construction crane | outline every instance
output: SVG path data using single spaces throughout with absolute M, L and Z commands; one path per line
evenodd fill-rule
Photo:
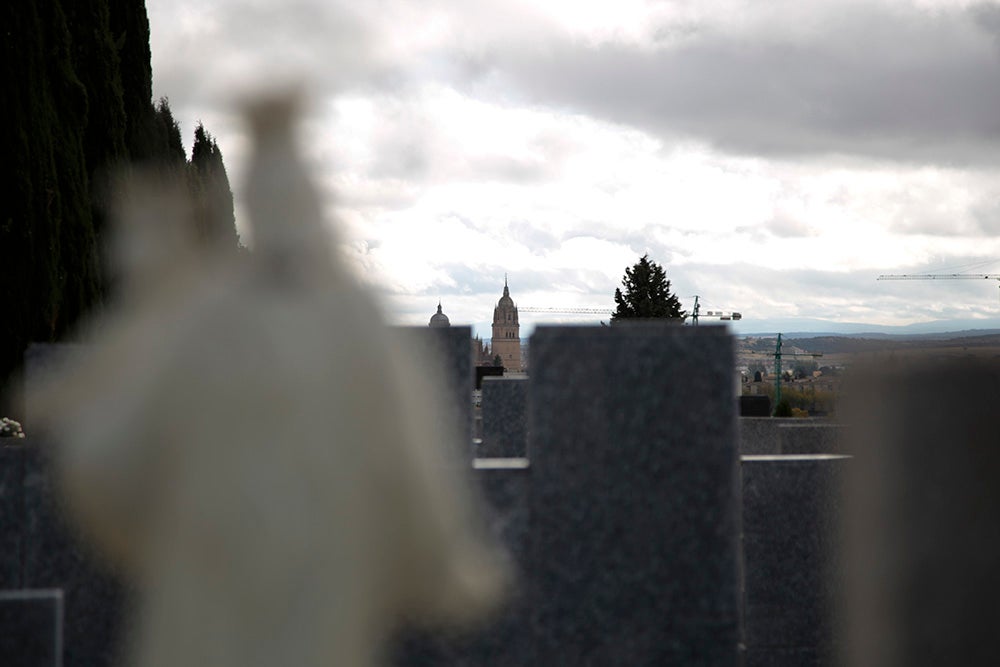
M 822 353 L 782 353 L 782 334 L 778 332 L 775 350 L 773 354 L 774 359 L 775 377 L 775 410 L 781 401 L 782 358 L 786 357 L 805 357 L 818 358 L 823 356 Z M 750 353 L 754 355 L 760 353 Z
M 957 274 L 883 274 L 878 276 L 877 280 L 995 280 L 1000 281 L 1000 274 L 968 274 L 961 273 Z
M 615 311 L 609 308 L 567 308 L 545 307 L 520 307 L 519 312 L 560 314 L 609 315 Z M 695 300 L 692 315 L 692 324 L 697 327 L 700 317 L 717 318 L 724 321 L 741 320 L 742 316 L 740 312 L 713 310 L 702 312 L 700 310 L 699 296 L 694 295 Z
M 607 308 L 565 308 L 543 307 L 518 307 L 519 312 L 547 313 L 558 314 L 594 314 L 609 315 L 614 312 L 613 309 Z
M 704 315 L 700 311 L 699 296 L 694 294 L 694 304 L 691 317 L 693 326 L 698 326 L 700 317 L 707 317 L 718 318 L 725 321 L 732 320 L 742 320 L 741 313 L 733 311 L 717 311 L 713 310 L 705 311 Z

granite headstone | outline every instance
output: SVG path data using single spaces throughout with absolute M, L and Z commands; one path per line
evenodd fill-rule
M 835 623 L 836 595 L 842 588 L 844 579 L 841 565 L 840 498 L 843 474 L 850 461 L 849 457 L 829 455 L 742 456 L 744 584 L 744 619 L 747 667 L 809 664 L 830 665 L 842 640 Z
M 18 589 L 23 587 L 22 570 L 25 523 L 24 488 L 23 484 L 25 459 L 28 454 L 30 439 L 17 439 L 17 444 L 9 445 L 0 445 L 0 589 Z
M 63 594 L 59 589 L 43 590 L 0 590 L 0 665 L 7 667 L 61 667 L 63 651 Z
M 683 327 L 665 323 L 606 327 L 539 327 L 532 338 L 531 398 L 528 415 L 532 472 L 529 579 L 534 644 L 532 665 L 737 665 L 739 660 L 738 541 L 740 507 L 732 339 L 723 327 Z
M 65 607 L 64 638 L 64 664 L 68 667 L 97 667 L 114 665 L 118 657 L 127 596 L 126 589 L 121 580 L 79 537 L 75 529 L 69 526 L 54 487 L 49 462 L 43 450 L 32 448 L 24 459 L 24 524 L 22 562 L 22 587 L 32 589 L 62 589 Z
M 778 434 L 782 454 L 825 454 L 846 453 L 843 439 L 844 429 L 842 425 L 834 423 L 814 422 L 805 423 L 798 420 L 783 420 L 787 422 L 779 425 Z
M 460 454 L 469 462 L 475 455 L 472 449 L 473 429 L 473 407 L 472 403 L 474 380 L 471 352 L 471 328 L 467 326 L 435 327 L 404 327 L 396 330 L 402 337 L 402 344 L 415 355 L 432 357 L 441 367 L 437 369 L 447 388 L 448 395 L 444 402 L 458 425 L 465 451 Z
M 529 381 L 525 378 L 486 378 L 482 387 L 482 442 L 477 451 L 477 456 L 486 458 L 493 457 L 501 458 L 522 457 L 527 456 L 527 406 Z

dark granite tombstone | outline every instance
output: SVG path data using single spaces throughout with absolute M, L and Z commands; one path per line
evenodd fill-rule
M 531 526 L 528 569 L 533 641 L 532 665 L 737 665 L 739 660 L 738 541 L 740 503 L 733 368 L 733 341 L 723 327 L 683 327 L 670 324 L 645 324 L 636 326 L 588 327 L 539 327 L 532 338 L 532 368 L 528 424 L 532 451 Z
M 477 457 L 525 457 L 527 450 L 527 418 L 528 382 L 527 378 L 486 378 L 482 388 L 482 442 L 477 451 Z
M 997 601 L 1000 596 L 1000 439 L 997 423 L 997 407 L 1000 403 L 1000 362 L 996 360 L 949 359 L 871 364 L 869 376 L 862 378 L 850 389 L 847 415 L 854 431 L 850 442 L 855 456 L 845 497 L 848 508 L 850 600 L 845 617 L 851 628 L 849 665 L 886 666 L 991 665 L 997 663 Z
M 483 381 L 488 377 L 503 377 L 505 369 L 501 366 L 475 366 L 475 389 L 481 389 Z
M 771 402 L 769 397 L 765 395 L 743 395 L 739 396 L 740 408 L 739 416 L 743 417 L 769 417 L 771 414 Z
M 843 425 L 818 422 L 802 423 L 798 420 L 791 420 L 778 426 L 778 436 L 780 443 L 780 450 L 782 454 L 824 454 L 845 453 L 843 438 Z
M 24 475 L 24 462 L 28 452 L 27 447 L 30 439 L 19 439 L 10 445 L 0 443 L 0 590 L 21 588 L 23 584 L 22 579 L 22 567 L 24 546 L 25 514 L 23 481 Z
M 7 667 L 61 667 L 63 651 L 63 591 L 57 590 L 0 590 L 0 665 Z
M 771 417 L 740 417 L 738 421 L 740 446 L 738 451 L 743 455 L 775 455 L 781 453 L 780 442 L 778 435 L 778 426 L 785 420 Z
M 447 634 L 437 633 L 405 632 L 393 650 L 391 663 L 399 667 L 521 667 L 533 664 L 530 660 L 531 638 L 529 620 L 529 603 L 525 587 L 529 537 L 528 507 L 530 470 L 527 459 L 476 459 L 473 465 L 473 478 L 482 499 L 482 518 L 492 535 L 505 550 L 514 578 L 508 597 L 494 615 L 480 625 L 461 632 Z
M 746 653 L 746 667 L 768 666 L 831 665 L 842 641 L 835 626 L 836 595 L 843 587 L 843 572 L 841 567 L 840 500 L 842 477 L 850 461 L 848 457 L 825 455 L 742 456 L 744 584 L 744 618 Z
M 0 448 L 0 512 L 5 523 L 0 523 L 0 544 L 16 546 L 16 553 L 0 555 L 5 587 L 25 589 L 59 589 L 66 609 L 63 631 L 64 662 L 67 667 L 97 667 L 113 664 L 118 653 L 125 593 L 121 581 L 98 560 L 69 524 L 55 488 L 48 455 L 52 446 L 30 419 L 39 412 L 29 401 L 27 407 L 27 437 L 17 444 Z M 29 396 L 45 374 L 56 368 L 68 352 L 83 350 L 80 346 L 31 345 L 25 355 L 25 382 Z
M 473 407 L 472 402 L 474 378 L 471 351 L 471 328 L 467 326 L 435 327 L 405 327 L 397 330 L 402 336 L 402 342 L 408 351 L 422 359 L 435 358 L 441 366 L 438 376 L 445 382 L 447 395 L 445 403 L 458 427 L 464 446 L 463 456 L 467 461 L 473 458 L 472 446 L 473 432 Z
M 826 419 L 813 417 L 801 418 L 742 417 L 738 420 L 740 445 L 739 450 L 741 455 L 764 455 L 822 453 L 843 453 L 840 438 L 841 433 L 839 425 L 832 425 Z M 807 430 L 815 426 L 818 430 Z M 788 437 L 782 437 L 787 431 Z
M 49 466 L 42 451 L 32 451 L 25 461 L 24 487 L 25 509 L 22 561 L 22 585 L 26 588 L 61 588 L 65 598 L 64 659 L 66 667 L 93 667 L 113 664 L 118 653 L 125 594 L 123 584 L 91 551 L 68 524 L 53 487 Z

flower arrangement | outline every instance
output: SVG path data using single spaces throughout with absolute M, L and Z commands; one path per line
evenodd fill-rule
M 25 436 L 22 427 L 20 423 L 7 417 L 2 417 L 0 420 L 0 437 L 24 438 Z

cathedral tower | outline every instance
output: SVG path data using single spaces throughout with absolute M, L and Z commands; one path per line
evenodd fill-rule
M 503 294 L 494 310 L 494 315 L 492 327 L 492 351 L 495 356 L 500 355 L 504 368 L 514 371 L 522 370 L 518 315 L 517 308 L 509 294 L 506 276 Z

